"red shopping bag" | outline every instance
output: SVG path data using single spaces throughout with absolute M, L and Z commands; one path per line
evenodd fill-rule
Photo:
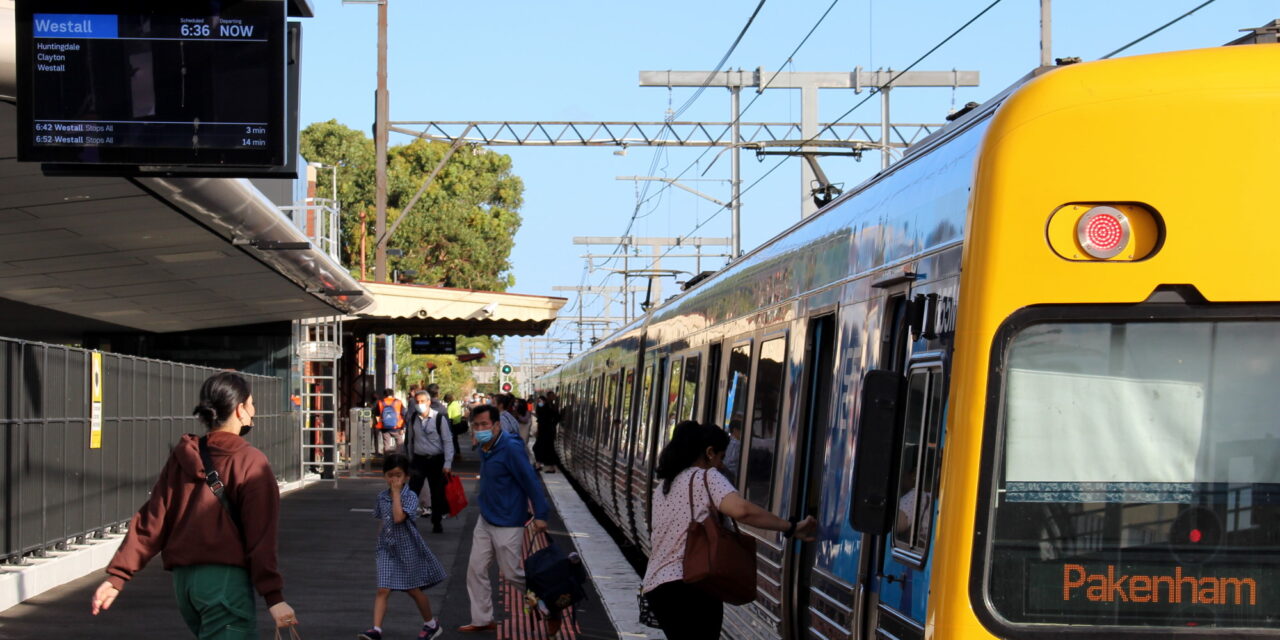
M 450 517 L 456 517 L 468 504 L 462 484 L 459 478 L 455 475 L 451 475 L 445 489 L 445 496 L 448 504 Z

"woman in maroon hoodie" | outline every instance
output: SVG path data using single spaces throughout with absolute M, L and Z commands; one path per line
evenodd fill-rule
M 256 412 L 247 381 L 239 374 L 224 371 L 205 380 L 195 412 L 210 429 L 204 438 L 188 434 L 175 446 L 148 500 L 131 519 L 127 536 L 107 568 L 108 578 L 93 595 L 92 614 L 109 609 L 128 580 L 158 553 L 163 553 L 164 568 L 172 572 L 175 595 L 183 619 L 197 638 L 226 640 L 257 637 L 253 589 L 263 597 L 278 628 L 298 624 L 293 609 L 283 600 L 283 580 L 277 569 L 278 485 L 265 455 L 244 440 Z M 225 507 L 207 481 L 200 450 L 201 440 L 205 440 L 214 469 L 224 484 Z

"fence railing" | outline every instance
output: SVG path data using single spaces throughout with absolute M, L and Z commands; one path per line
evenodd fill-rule
M 92 437 L 91 352 L 76 348 L 0 338 L 0 498 L 4 515 L 0 523 L 0 561 L 15 562 L 125 523 L 145 500 L 172 448 L 183 433 L 204 433 L 204 427 L 192 414 L 203 381 L 219 369 L 106 353 L 102 353 L 102 398 L 100 439 Z M 284 380 L 248 374 L 257 411 L 249 441 L 267 455 L 279 480 L 300 480 L 302 469 L 298 453 L 300 441 Z M 94 439 L 101 445 L 91 448 Z

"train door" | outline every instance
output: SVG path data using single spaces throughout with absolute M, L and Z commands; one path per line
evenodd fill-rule
M 603 377 L 602 385 L 603 389 L 601 408 L 597 425 L 594 454 L 595 462 L 593 474 L 595 486 L 594 497 L 597 504 L 608 511 L 612 511 L 612 471 L 613 461 L 610 447 L 611 439 L 616 430 L 616 402 L 620 376 L 616 373 L 606 373 Z
M 834 313 L 809 320 L 803 358 L 802 388 L 797 396 L 802 402 L 796 467 L 799 477 L 793 486 L 794 496 L 790 518 L 801 518 L 819 513 L 825 469 L 825 446 L 830 429 L 835 372 L 836 326 Z M 820 591 L 815 595 L 813 582 L 817 544 L 792 541 L 784 558 L 784 578 L 786 585 L 783 616 L 790 628 L 781 630 L 785 638 L 796 639 L 823 636 L 811 628 L 813 615 L 819 615 L 830 599 Z
M 626 534 L 632 530 L 627 496 L 629 492 L 630 476 L 630 445 L 633 440 L 632 429 L 632 401 L 635 389 L 635 367 L 624 368 L 617 413 L 619 422 L 615 431 L 615 441 L 612 463 L 613 471 L 611 491 L 614 511 L 617 516 L 616 521 Z
M 647 506 L 650 494 L 650 438 L 653 431 L 652 417 L 656 412 L 653 408 L 657 397 L 655 379 L 655 358 L 646 357 L 641 380 L 640 394 L 638 400 L 640 404 L 634 432 L 634 452 L 630 463 L 631 469 L 629 476 L 630 488 L 627 494 L 630 501 L 635 538 L 643 549 L 648 550 L 649 524 Z
M 890 532 L 884 540 L 879 578 L 879 596 L 878 629 L 900 639 L 922 638 L 929 583 L 929 567 L 927 557 L 934 512 L 944 397 L 944 381 L 940 360 L 929 354 L 912 358 L 908 370 L 894 492 L 890 496 L 896 506 Z
M 917 331 L 924 308 L 901 294 L 887 299 L 878 369 L 901 380 L 892 419 L 876 423 L 883 431 L 886 448 L 863 447 L 863 432 L 871 426 L 862 423 L 859 428 L 859 465 L 872 456 L 880 460 L 870 462 L 883 483 L 882 524 L 867 533 L 865 548 L 865 583 L 869 592 L 867 637 L 888 637 L 904 640 L 924 638 L 924 618 L 928 595 L 928 567 L 926 558 L 933 511 L 940 436 L 943 391 L 945 387 L 940 353 L 912 352 L 926 342 L 913 342 L 912 333 Z M 863 414 L 871 409 L 863 405 Z

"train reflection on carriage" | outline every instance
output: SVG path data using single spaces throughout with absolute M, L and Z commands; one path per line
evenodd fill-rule
M 567 469 L 631 541 L 646 551 L 654 459 L 677 421 L 692 418 L 728 429 L 732 442 L 725 466 L 743 497 L 783 517 L 818 516 L 819 540 L 802 544 L 758 529 L 758 599 L 726 613 L 726 634 L 743 638 L 1165 637 L 1175 630 L 1209 636 L 1275 632 L 1280 619 L 1280 285 L 1275 266 L 1274 151 L 1262 141 L 1280 140 L 1280 45 L 1260 45 L 1162 54 L 1061 67 L 1031 77 L 918 145 L 903 161 L 539 380 L 562 397 L 561 455 Z M 1191 145 L 1178 131 L 1211 115 L 1220 131 Z

